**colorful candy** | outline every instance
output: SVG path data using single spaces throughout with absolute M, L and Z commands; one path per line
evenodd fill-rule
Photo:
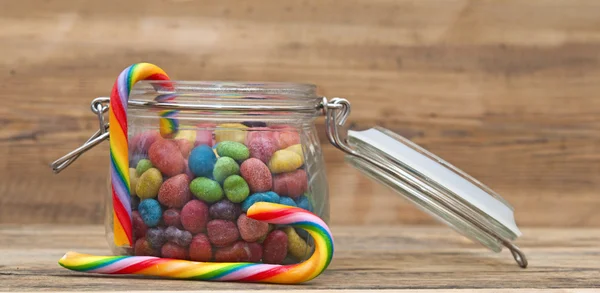
M 239 233 L 242 239 L 248 242 L 255 242 L 267 234 L 269 228 L 269 224 L 265 222 L 255 220 L 247 217 L 246 214 L 241 214 L 237 220 L 237 224 L 239 231 Z
M 272 177 L 271 173 L 269 169 L 261 160 L 254 158 L 249 158 L 242 163 L 240 167 L 240 172 L 241 176 L 245 179 L 252 193 L 262 192 L 269 191 L 272 187 Z
M 250 156 L 249 149 L 242 143 L 235 141 L 223 141 L 218 144 L 217 148 L 217 152 L 220 157 L 228 157 L 233 159 L 237 161 L 241 161 L 245 160 Z
M 201 145 L 194 148 L 191 152 L 188 160 L 188 164 L 189 168 L 193 174 L 197 177 L 211 177 L 213 172 L 214 166 L 217 159 L 211 147 L 207 145 Z
M 190 184 L 190 180 L 186 174 L 180 174 L 166 180 L 160 187 L 158 194 L 158 201 L 163 205 L 169 208 L 182 208 L 191 198 L 191 194 L 189 186 Z
M 183 227 L 181 223 L 180 210 L 174 209 L 167 209 L 167 210 L 163 212 L 163 222 L 164 222 L 166 226 L 171 226 L 182 229 Z
M 303 163 L 302 157 L 296 153 L 292 151 L 286 150 L 279 150 L 273 154 L 268 164 L 270 171 L 274 174 L 289 172 L 291 172 L 301 167 Z
M 146 234 L 146 239 L 152 248 L 159 250 L 167 241 L 164 229 L 159 227 L 160 228 L 154 228 L 148 229 L 147 233 Z
M 154 142 L 148 151 L 149 158 L 153 165 L 166 176 L 171 177 L 185 172 L 185 161 L 178 146 L 173 140 L 161 139 Z
M 223 190 L 218 182 L 204 177 L 198 177 L 191 182 L 190 187 L 192 193 L 199 199 L 203 201 L 208 203 L 212 203 L 218 201 L 222 199 L 224 194 Z
M 191 260 L 204 262 L 212 260 L 212 246 L 208 238 L 205 234 L 198 234 L 193 237 L 191 242 L 189 246 L 189 256 Z
M 141 176 L 143 173 L 149 169 L 154 167 L 149 159 L 142 159 L 140 160 L 139 160 L 135 169 L 137 176 Z
M 310 248 L 304 239 L 303 239 L 298 235 L 293 227 L 287 227 L 283 229 L 283 230 L 287 236 L 288 240 L 288 252 L 294 257 L 298 260 L 303 260 L 307 256 L 310 251 Z
M 135 194 L 141 199 L 145 199 L 154 198 L 158 195 L 159 190 L 163 181 L 162 175 L 158 169 L 154 168 L 150 168 L 135 181 L 137 181 L 135 186 L 136 190 Z
M 241 206 L 243 211 L 246 212 L 254 203 L 261 202 L 279 203 L 280 199 L 279 195 L 274 192 L 270 191 L 269 192 L 259 193 L 255 193 L 250 196 L 245 200 L 243 201 Z
M 145 199 L 140 202 L 138 209 L 141 217 L 144 223 L 149 227 L 153 227 L 157 226 L 161 219 L 162 215 L 162 209 L 158 201 L 151 199 Z
M 235 223 L 230 221 L 216 219 L 208 222 L 207 227 L 207 235 L 211 243 L 215 246 L 220 247 L 224 247 L 229 245 L 238 240 L 240 235 Z
M 235 221 L 241 213 L 241 209 L 239 205 L 235 204 L 228 200 L 224 199 L 215 203 L 210 206 L 209 211 L 210 217 L 214 219 L 219 219 L 231 221 Z
M 228 177 L 232 175 L 238 175 L 240 172 L 240 168 L 237 162 L 233 158 L 229 157 L 225 157 L 221 156 L 223 157 L 218 158 L 214 166 L 213 173 L 213 177 L 217 182 L 222 183 Z
M 274 176 L 273 181 L 273 191 L 282 196 L 288 196 L 294 198 L 298 197 L 302 195 L 307 191 L 308 179 L 306 172 L 302 169 L 300 169 L 295 171 L 281 174 Z
M 171 242 L 168 242 L 162 246 L 161 250 L 161 254 L 163 258 L 178 259 L 183 260 L 188 259 L 188 252 L 187 248 Z
M 287 254 L 287 247 L 288 241 L 287 234 L 280 230 L 274 230 L 267 235 L 263 242 L 263 262 L 270 264 L 281 264 L 285 258 Z
M 175 227 L 171 226 L 167 228 L 166 228 L 164 232 L 165 232 L 165 236 L 168 241 L 176 244 L 183 247 L 187 247 L 191 243 L 192 239 L 192 234 L 188 231 L 181 230 Z
M 206 225 L 209 219 L 208 214 L 208 208 L 206 204 L 198 200 L 191 200 L 185 205 L 181 211 L 181 219 L 182 225 L 185 229 L 193 234 L 197 234 L 206 230 Z
M 245 200 L 248 196 L 250 192 L 248 185 L 242 177 L 238 175 L 233 175 L 226 178 L 223 184 L 223 187 L 225 194 L 229 200 L 235 203 L 240 203 Z

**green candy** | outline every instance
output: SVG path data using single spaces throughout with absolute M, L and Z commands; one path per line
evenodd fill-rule
M 220 157 L 229 157 L 237 161 L 242 161 L 250 157 L 249 149 L 243 144 L 238 142 L 230 141 L 222 141 L 217 146 L 217 152 Z
M 250 192 L 249 187 L 245 180 L 241 176 L 237 175 L 231 175 L 224 180 L 223 186 L 225 194 L 230 201 L 236 203 L 240 203 L 245 200 L 248 196 Z
M 223 197 L 223 191 L 219 183 L 213 180 L 204 177 L 200 177 L 193 180 L 190 184 L 190 191 L 199 199 L 205 202 L 209 203 L 213 203 L 222 199 Z
M 214 167 L 213 172 L 213 177 L 216 181 L 221 183 L 228 177 L 232 175 L 236 175 L 240 173 L 240 168 L 236 161 L 229 157 L 220 157 L 217 161 Z
M 141 159 L 138 163 L 136 168 L 136 172 L 137 176 L 140 176 L 149 169 L 152 168 L 153 168 L 153 166 L 150 160 L 146 159 Z

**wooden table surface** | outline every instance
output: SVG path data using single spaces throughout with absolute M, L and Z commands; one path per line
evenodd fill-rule
M 0 231 L 0 291 L 75 291 L 92 290 L 97 291 L 154 290 L 158 291 L 181 290 L 244 290 L 256 289 L 279 290 L 302 290 L 307 291 L 321 289 L 333 290 L 350 289 L 429 289 L 435 292 L 445 292 L 450 289 L 471 289 L 475 292 L 500 292 L 496 289 L 531 289 L 524 291 L 535 292 L 542 288 L 567 289 L 600 288 L 600 229 L 595 228 L 549 229 L 524 229 L 524 237 L 517 242 L 528 256 L 530 265 L 527 269 L 521 269 L 514 262 L 509 252 L 493 253 L 459 236 L 449 229 L 436 227 L 394 226 L 332 226 L 335 237 L 336 252 L 330 267 L 320 276 L 307 284 L 291 286 L 170 280 L 92 275 L 68 271 L 57 264 L 58 259 L 67 251 L 106 255 L 108 250 L 104 237 L 104 229 L 100 226 L 14 226 L 2 225 Z

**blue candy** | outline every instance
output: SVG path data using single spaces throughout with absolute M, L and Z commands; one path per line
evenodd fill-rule
M 243 201 L 241 206 L 243 211 L 246 212 L 254 203 L 259 202 L 264 202 L 279 203 L 281 197 L 274 192 L 270 191 L 269 192 L 259 193 L 255 193 L 251 195 L 248 197 Z
M 281 197 L 279 203 L 283 205 L 291 206 L 295 207 L 297 206 L 294 200 L 289 197 Z
M 313 207 L 309 199 L 304 195 L 296 199 L 296 202 L 297 206 L 308 211 L 313 212 Z
M 217 159 L 211 147 L 207 145 L 201 145 L 194 148 L 189 155 L 188 164 L 190 170 L 195 176 L 200 177 L 212 177 L 213 169 Z
M 162 215 L 162 209 L 158 201 L 154 199 L 146 199 L 142 200 L 138 207 L 138 210 L 143 221 L 149 227 L 154 227 L 158 225 L 161 219 Z

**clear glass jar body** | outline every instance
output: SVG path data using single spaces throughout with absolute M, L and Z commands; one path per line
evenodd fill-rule
M 127 115 L 132 236 L 132 246 L 116 246 L 113 240 L 112 194 L 108 192 L 106 220 L 107 238 L 114 253 L 122 255 L 147 255 L 199 261 L 236 262 L 294 263 L 305 260 L 312 252 L 313 242 L 308 234 L 297 229 L 271 225 L 247 218 L 244 213 L 253 202 L 265 201 L 297 206 L 311 211 L 328 223 L 329 217 L 329 204 L 327 183 L 321 149 L 314 124 L 320 99 L 315 93 L 315 87 L 310 85 L 274 83 L 172 82 L 167 83 L 140 82 L 132 89 Z M 178 126 L 176 131 L 170 131 L 169 124 Z M 157 101 L 170 107 L 156 107 Z M 287 110 L 296 107 L 304 111 Z

